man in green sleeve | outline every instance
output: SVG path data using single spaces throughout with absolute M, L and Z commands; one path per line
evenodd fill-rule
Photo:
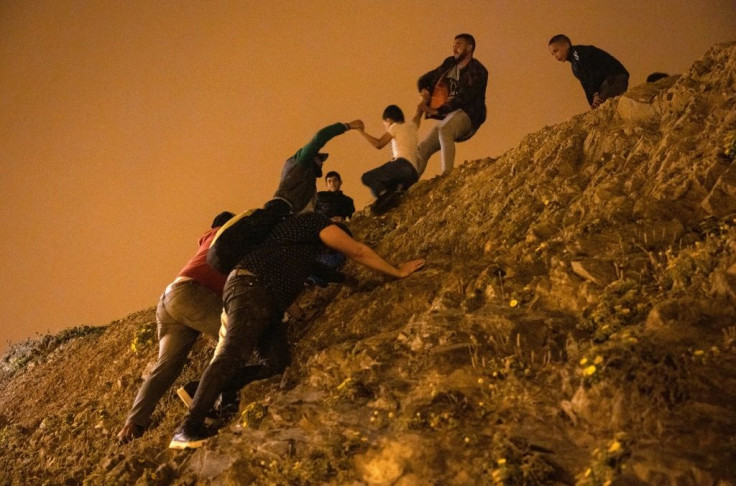
M 334 123 L 319 130 L 307 144 L 284 162 L 279 185 L 272 199 L 266 203 L 262 209 L 241 213 L 221 228 L 213 241 L 207 260 L 211 267 L 224 274 L 228 274 L 239 260 L 252 249 L 253 245 L 263 240 L 278 223 L 288 216 L 314 209 L 317 190 L 316 179 L 322 176 L 322 166 L 328 155 L 319 151 L 329 140 L 351 129 L 363 129 L 363 122 L 358 119 L 349 123 Z
M 316 179 L 322 176 L 322 166 L 329 154 L 318 152 L 328 141 L 350 129 L 363 129 L 363 122 L 358 119 L 349 123 L 336 123 L 325 127 L 318 131 L 310 141 L 286 161 L 282 170 L 281 179 L 273 199 L 287 202 L 291 214 L 298 214 L 305 209 L 313 209 L 317 190 Z

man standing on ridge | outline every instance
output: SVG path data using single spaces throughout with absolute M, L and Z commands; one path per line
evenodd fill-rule
M 455 151 L 455 143 L 467 140 L 473 136 L 486 118 L 485 94 L 488 76 L 487 69 L 477 60 L 473 58 L 475 47 L 475 40 L 471 34 L 460 34 L 455 37 L 453 45 L 453 55 L 444 60 L 440 66 L 419 78 L 418 86 L 423 102 L 420 106 L 426 117 L 441 120 L 418 146 L 417 161 L 419 176 L 424 172 L 429 158 L 437 151 L 441 151 L 441 166 L 442 174 L 450 173 L 454 165 Z
M 551 38 L 548 45 L 551 54 L 559 62 L 570 62 L 574 76 L 580 81 L 591 109 L 595 109 L 603 103 L 606 99 L 621 95 L 627 90 L 629 77 L 629 73 L 619 61 L 607 52 L 591 45 L 572 45 L 570 40 L 565 34 L 558 34 Z

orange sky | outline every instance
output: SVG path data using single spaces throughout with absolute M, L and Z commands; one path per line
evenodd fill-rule
M 457 161 L 500 155 L 528 133 L 586 110 L 585 98 L 568 65 L 555 62 L 546 49 L 550 36 L 565 32 L 576 43 L 597 45 L 617 57 L 631 73 L 631 86 L 641 83 L 652 71 L 683 72 L 714 43 L 736 40 L 736 1 L 496 1 L 362 0 L 246 1 L 43 1 L 3 0 L 0 4 L 0 205 L 2 272 L 0 276 L 0 353 L 12 341 L 81 324 L 103 324 L 156 303 L 161 292 L 195 250 L 197 238 L 217 212 L 260 206 L 275 190 L 283 161 L 327 123 L 363 118 L 370 134 L 380 135 L 380 114 L 386 105 L 396 103 L 410 113 L 417 100 L 415 80 L 449 55 L 453 35 L 467 31 L 477 38 L 476 57 L 489 69 L 488 120 L 473 139 L 458 146 Z M 361 207 L 372 200 L 359 175 L 391 157 L 388 147 L 379 153 L 353 131 L 333 140 L 325 149 L 332 154 L 325 168 L 342 172 L 345 192 Z M 436 175 L 440 160 L 433 156 L 424 178 Z M 424 122 L 420 137 L 432 122 Z

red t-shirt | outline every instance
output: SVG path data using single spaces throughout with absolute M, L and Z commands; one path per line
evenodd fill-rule
M 212 290 L 221 297 L 227 276 L 220 273 L 211 268 L 207 263 L 207 255 L 210 245 L 220 227 L 216 227 L 208 231 L 202 235 L 199 241 L 199 248 L 196 253 L 179 273 L 178 276 L 182 276 L 191 278 L 197 281 L 204 286 Z

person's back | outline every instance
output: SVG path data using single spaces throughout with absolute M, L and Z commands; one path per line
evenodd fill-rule
M 563 34 L 558 34 L 550 39 L 548 46 L 553 57 L 560 62 L 570 62 L 572 71 L 575 77 L 580 81 L 585 93 L 588 103 L 592 108 L 596 108 L 605 100 L 619 95 L 626 91 L 628 84 L 629 74 L 621 62 L 607 52 L 592 45 L 573 45 L 568 37 Z
M 211 227 L 199 240 L 199 245 L 195 254 L 185 265 L 171 284 L 167 286 L 160 298 L 156 311 L 159 343 L 159 355 L 156 365 L 142 384 L 126 419 L 126 423 L 116 437 L 123 443 L 141 436 L 151 422 L 151 416 L 159 400 L 179 375 L 186 361 L 188 353 L 201 333 L 216 339 L 220 323 L 223 288 L 226 281 L 226 276 L 215 271 L 207 263 L 207 256 L 212 242 L 219 228 L 233 217 L 233 213 L 223 212 L 214 218 Z

